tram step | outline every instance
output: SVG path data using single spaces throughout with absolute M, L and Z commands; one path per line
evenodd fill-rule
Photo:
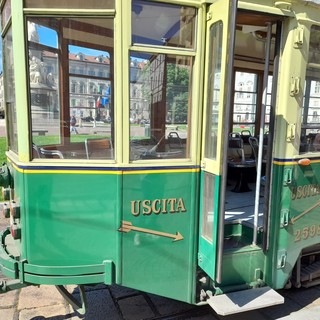
M 207 301 L 217 314 L 224 316 L 237 313 L 249 311 L 257 309 L 271 306 L 284 303 L 284 297 L 279 294 L 274 290 L 267 286 L 265 287 L 257 288 L 234 292 L 215 296 L 210 297 Z
M 310 282 L 311 283 L 307 286 L 311 286 L 312 281 L 313 282 L 315 282 L 319 283 L 320 271 L 320 261 L 318 261 L 314 263 L 310 265 L 309 265 L 301 270 L 300 280 L 302 283 L 306 283 Z

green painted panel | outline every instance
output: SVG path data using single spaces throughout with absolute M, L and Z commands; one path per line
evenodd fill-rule
M 315 161 L 308 166 L 290 165 L 274 166 L 273 184 L 272 195 L 271 220 L 270 249 L 268 253 L 267 278 L 269 283 L 275 288 L 282 288 L 286 283 L 302 249 L 309 247 L 319 242 L 320 238 L 319 208 L 320 200 L 320 166 L 319 162 Z M 288 172 L 290 178 L 288 181 Z
M 221 287 L 230 286 L 240 285 L 253 282 L 257 280 L 255 276 L 260 274 L 263 275 L 263 273 L 265 262 L 265 256 L 261 248 L 257 247 L 248 246 L 243 248 L 240 250 L 234 250 L 228 253 L 223 256 L 222 279 Z M 257 271 L 260 269 L 261 273 Z
M 141 229 L 122 233 L 123 254 L 122 279 L 122 284 L 126 286 L 188 302 L 194 302 L 194 280 L 196 261 L 196 254 L 195 245 L 197 237 L 197 226 L 195 222 L 197 218 L 197 199 L 194 192 L 197 185 L 197 173 L 163 173 L 158 174 L 124 175 L 123 180 L 124 190 L 123 213 L 123 220 Z M 183 239 L 175 242 L 172 237 L 179 231 Z
M 121 176 L 112 174 L 49 174 L 26 174 L 25 179 L 25 212 L 22 221 L 22 235 L 26 245 L 26 250 L 23 257 L 31 264 L 49 266 L 68 266 L 77 265 L 100 264 L 105 260 L 111 260 L 116 263 L 119 259 L 119 234 L 117 230 L 119 226 L 119 195 Z

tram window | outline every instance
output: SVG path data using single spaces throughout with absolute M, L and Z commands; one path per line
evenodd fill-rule
M 300 153 L 309 152 L 320 152 L 320 51 L 319 47 L 320 31 L 320 26 L 312 26 L 310 36 L 309 54 L 304 94 L 304 99 L 302 111 L 302 123 L 301 130 Z
M 44 0 L 25 0 L 25 7 L 28 8 L 49 8 L 47 7 L 54 8 L 68 8 L 72 9 L 76 8 L 97 9 L 111 9 L 115 8 L 115 0 L 103 0 L 105 1 L 97 0 L 89 0 L 91 1 L 85 0 L 50 0 L 52 1 Z
M 214 58 L 210 59 L 209 72 L 209 81 L 208 85 L 210 94 L 208 95 L 207 102 L 208 106 L 207 111 L 206 123 L 205 144 L 204 152 L 206 157 L 210 159 L 216 159 L 217 153 L 218 122 L 219 115 L 220 109 L 220 105 L 221 81 L 220 82 L 221 67 L 222 37 L 223 27 L 222 22 L 218 22 L 213 24 L 210 30 L 210 55 Z
M 189 156 L 190 130 L 191 85 L 192 65 L 192 58 L 186 57 L 162 54 L 152 54 L 131 52 L 130 79 L 130 86 L 132 89 L 130 93 L 130 160 L 148 159 L 185 158 Z
M 32 138 L 32 142 L 39 152 L 34 152 L 33 157 L 47 157 L 95 159 L 114 159 L 113 122 L 112 89 L 113 81 L 112 77 L 113 55 L 113 19 L 85 18 L 50 18 L 29 18 L 28 23 L 28 41 L 29 59 L 30 103 Z
M 165 3 L 152 3 L 148 1 L 138 0 L 132 0 L 132 43 L 134 44 L 141 43 L 139 44 L 164 46 L 184 48 L 194 48 L 195 42 L 195 33 L 196 9 L 192 7 L 181 6 Z
M 203 205 L 202 210 L 202 226 L 201 231 L 202 229 L 201 235 L 207 239 L 208 241 L 212 242 L 213 240 L 212 235 L 213 237 L 214 213 L 214 198 L 215 197 L 211 196 L 215 194 L 215 178 L 213 174 L 206 172 L 204 174 L 204 191 L 203 191 L 205 196 Z
M 257 100 L 258 90 L 257 85 L 258 75 L 254 73 L 245 72 L 241 72 L 237 71 L 235 74 L 235 87 L 234 102 L 233 125 L 233 132 L 237 131 L 248 130 L 254 135 L 255 121 L 256 123 Z
M 251 135 L 258 135 L 259 131 L 260 113 L 261 104 L 260 101 L 262 100 L 261 93 L 259 90 L 258 85 L 263 74 L 241 71 L 236 71 L 235 74 L 234 99 L 233 120 L 232 131 L 234 132 L 249 131 Z M 269 132 L 270 112 L 272 83 L 273 77 L 269 74 L 268 78 L 266 98 L 265 105 L 266 103 L 265 122 L 264 133 Z
M 8 120 L 8 142 L 9 148 L 13 151 L 18 152 L 17 131 L 16 107 L 15 94 L 14 69 L 13 59 L 12 36 L 12 31 L 11 26 L 5 36 L 3 40 L 4 69 L 4 76 L 6 80 L 5 93 L 6 100 L 7 112 L 6 116 Z

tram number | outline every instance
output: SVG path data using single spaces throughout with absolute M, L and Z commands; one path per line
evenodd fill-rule
M 295 242 L 301 241 L 302 240 L 306 240 L 310 238 L 312 238 L 316 236 L 320 236 L 320 225 L 316 226 L 317 225 L 313 225 L 298 229 L 295 232 Z

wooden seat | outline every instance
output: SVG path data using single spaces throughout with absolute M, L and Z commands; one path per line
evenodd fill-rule
M 113 152 L 113 148 L 111 140 L 107 138 L 95 139 L 93 139 L 89 138 L 85 140 L 85 147 L 86 151 L 87 159 L 113 159 L 114 157 Z

